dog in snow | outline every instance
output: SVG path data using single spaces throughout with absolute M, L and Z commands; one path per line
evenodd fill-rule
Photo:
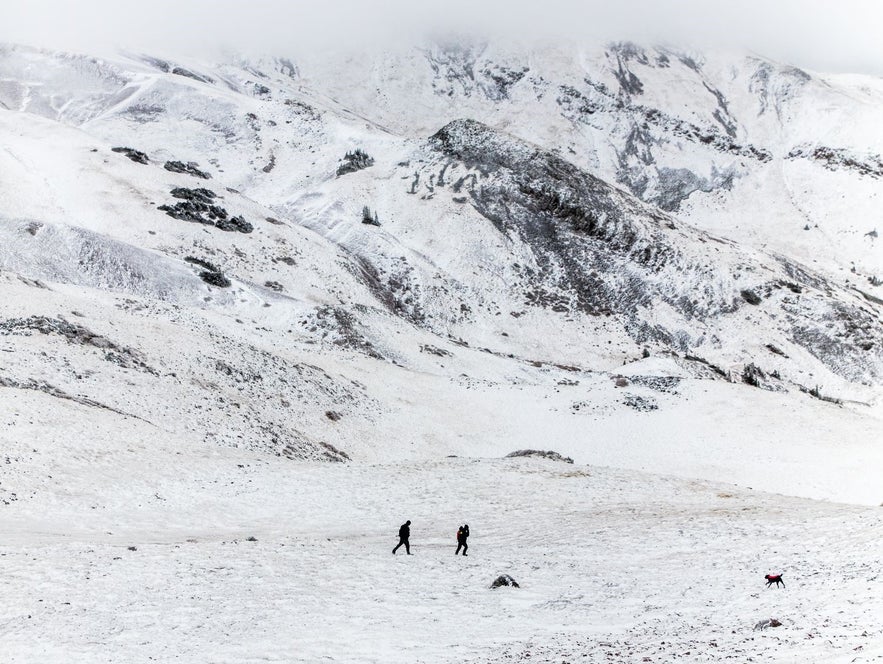
M 782 578 L 782 574 L 768 574 L 764 576 L 767 581 L 766 586 L 769 587 L 773 584 L 777 586 L 781 584 L 784 589 L 785 585 Z

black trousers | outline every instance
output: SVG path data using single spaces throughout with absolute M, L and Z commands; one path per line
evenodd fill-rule
M 405 546 L 406 552 L 409 556 L 410 554 L 409 542 L 407 538 L 400 538 L 399 542 L 392 551 L 394 555 L 398 549 L 403 545 Z
M 456 550 L 455 555 L 459 554 L 461 547 L 463 550 L 463 555 L 466 555 L 466 551 L 468 550 L 468 544 L 467 544 L 465 539 L 462 541 L 458 541 L 458 546 Z

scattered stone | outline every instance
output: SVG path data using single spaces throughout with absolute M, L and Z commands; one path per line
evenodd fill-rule
M 554 461 L 558 461 L 571 464 L 574 463 L 572 458 L 564 456 L 554 451 L 545 451 L 529 449 L 522 449 L 507 454 L 505 458 L 530 457 L 542 458 Z
M 279 282 L 275 281 L 267 280 L 269 281 L 265 281 L 265 287 L 266 287 L 277 292 L 281 292 L 285 289 Z
M 754 626 L 754 630 L 763 630 L 772 627 L 779 627 L 783 624 L 778 620 L 774 618 L 764 619 L 760 621 Z
M 131 546 L 127 547 L 129 551 L 137 551 L 137 547 L 135 546 Z
M 146 153 L 127 147 L 113 147 L 112 152 L 121 153 L 136 163 L 145 164 L 145 165 L 149 163 L 149 159 Z
M 626 394 L 622 402 L 623 404 L 632 408 L 640 412 L 650 412 L 658 409 L 658 405 L 653 398 L 643 397 L 632 394 Z
M 251 542 L 256 542 L 258 541 L 256 537 L 252 536 L 248 536 L 250 537 L 246 538 L 246 541 Z
M 325 412 L 325 416 L 330 420 L 335 422 L 339 421 L 342 417 L 340 413 L 336 411 L 329 410 Z
M 678 387 L 682 378 L 670 376 L 634 376 L 630 378 L 633 384 L 640 385 L 659 392 L 673 394 L 678 394 Z
M 164 165 L 165 170 L 173 172 L 188 174 L 203 179 L 210 179 L 212 175 L 199 169 L 198 163 L 194 162 L 190 162 L 184 163 L 180 161 L 166 161 Z
M 521 587 L 509 574 L 504 574 L 499 576 L 494 580 L 490 586 L 491 589 L 495 589 L 500 587 L 507 586 L 517 588 Z

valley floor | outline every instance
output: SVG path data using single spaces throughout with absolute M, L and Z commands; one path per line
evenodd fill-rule
M 97 457 L 66 479 L 75 491 L 39 491 L 0 507 L 0 560 L 4 589 L 0 603 L 0 628 L 5 662 L 623 662 L 866 662 L 883 660 L 883 593 L 881 589 L 883 510 L 767 494 L 719 484 L 535 459 L 446 459 L 373 465 L 282 462 L 237 450 L 205 450 L 184 451 L 175 462 L 156 469 L 153 496 L 136 482 L 108 479 Z M 412 520 L 412 555 L 390 555 L 398 525 Z M 469 557 L 454 557 L 456 528 L 467 521 L 471 528 Z M 763 574 L 784 571 L 785 589 L 765 588 Z M 488 588 L 502 572 L 512 575 L 522 588 Z M 119 476 L 151 462 L 134 454 Z M 754 629 L 760 620 L 779 619 L 781 627 Z M 158 443 L 157 457 L 176 455 Z

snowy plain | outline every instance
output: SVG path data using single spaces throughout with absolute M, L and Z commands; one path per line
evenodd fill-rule
M 280 463 L 251 454 L 209 446 L 186 447 L 150 435 L 141 424 L 109 416 L 67 423 L 67 456 L 59 460 L 45 436 L 41 477 L 33 477 L 34 496 L 4 509 L 1 553 L 6 601 L 1 604 L 5 661 L 374 662 L 518 661 L 655 662 L 683 661 L 868 662 L 883 658 L 883 598 L 879 592 L 883 517 L 879 507 L 861 507 L 775 495 L 726 484 L 537 459 L 459 458 L 377 464 Z M 412 520 L 412 556 L 390 555 L 398 523 Z M 46 407 L 40 394 L 3 411 L 5 425 Z M 472 530 L 468 557 L 454 557 L 454 530 L 467 520 Z M 500 574 L 510 574 L 522 587 L 489 589 L 490 582 Z M 787 588 L 765 588 L 763 574 L 783 571 Z M 21 428 L 34 436 L 57 422 L 38 422 Z M 782 627 L 754 628 L 773 617 Z

